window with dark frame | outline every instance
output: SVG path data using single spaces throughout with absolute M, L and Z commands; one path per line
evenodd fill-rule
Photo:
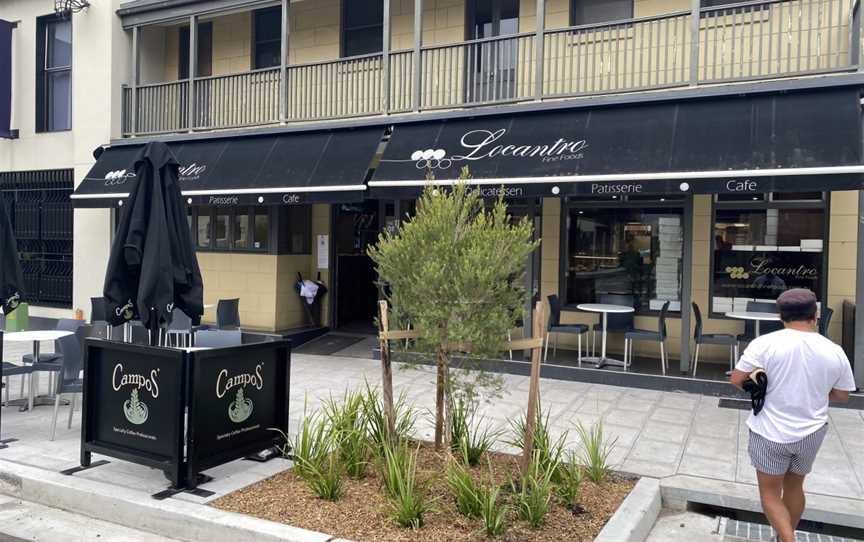
M 778 193 L 761 195 L 757 200 L 748 202 L 732 199 L 725 195 L 717 195 L 713 208 L 712 269 L 710 292 L 710 313 L 717 314 L 747 310 L 748 302 L 773 302 L 786 289 L 800 287 L 811 289 L 821 301 L 826 292 L 827 259 L 827 213 L 824 194 L 818 193 Z
M 684 199 L 674 203 L 656 197 L 651 200 L 613 202 L 609 200 L 586 204 L 582 200 L 566 203 L 564 216 L 562 254 L 562 299 L 566 305 L 602 302 L 603 296 L 618 294 L 632 296 L 637 313 L 657 312 L 668 299 L 672 311 L 680 310 L 683 243 L 683 229 Z
M 71 129 L 72 117 L 72 89 L 71 85 L 72 69 L 72 23 L 70 18 L 56 15 L 50 15 L 37 18 L 36 76 L 36 132 L 62 131 Z
M 202 251 L 227 252 L 254 252 L 284 254 L 311 254 L 311 206 L 305 206 L 271 208 L 259 206 L 220 207 L 202 206 L 191 206 L 189 214 L 189 226 L 197 250 Z M 273 219 L 278 227 L 270 227 Z
M 608 22 L 632 19 L 634 15 L 634 0 L 571 0 L 571 25 L 575 26 Z
M 282 16 L 280 5 L 275 7 L 260 9 L 253 12 L 253 69 L 262 69 L 281 66 L 281 36 L 282 32 L 281 23 Z
M 212 48 L 213 26 L 213 22 L 203 22 L 198 23 L 196 72 L 195 77 L 207 77 L 212 75 Z M 189 79 L 189 25 L 181 26 L 178 30 L 178 80 Z
M 342 57 L 348 57 L 376 53 L 383 50 L 383 3 L 379 0 L 342 0 L 342 30 L 341 43 Z

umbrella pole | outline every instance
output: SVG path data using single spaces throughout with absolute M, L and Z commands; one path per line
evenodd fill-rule
M 159 346 L 160 329 L 158 325 L 154 327 L 156 311 L 152 307 L 150 310 L 150 328 L 149 332 L 150 346 Z

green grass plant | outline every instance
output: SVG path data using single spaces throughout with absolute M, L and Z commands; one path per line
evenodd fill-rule
M 599 484 L 605 481 L 610 471 L 609 458 L 617 442 L 617 437 L 608 443 L 604 434 L 603 421 L 601 420 L 587 428 L 578 422 L 576 429 L 581 445 L 582 461 L 587 477 L 593 482 Z
M 419 486 L 416 474 L 417 470 L 417 459 L 419 448 L 412 452 L 408 449 L 407 443 L 394 443 L 383 447 L 383 456 L 381 460 L 382 477 L 385 481 L 385 488 L 390 508 L 392 518 L 402 527 L 413 529 L 422 528 L 424 521 L 423 515 L 428 512 L 431 506 L 425 491 Z

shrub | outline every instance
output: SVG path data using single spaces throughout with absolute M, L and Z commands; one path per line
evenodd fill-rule
M 331 431 L 326 419 L 318 413 L 307 414 L 304 406 L 304 415 L 294 439 L 293 453 L 295 470 L 300 477 L 307 481 L 314 471 L 324 470 L 325 463 L 332 450 L 333 442 Z
M 382 477 L 385 481 L 385 486 L 391 510 L 391 517 L 401 526 L 413 529 L 417 529 L 423 526 L 423 515 L 431 508 L 425 493 L 418 485 L 416 476 L 417 458 L 419 449 L 412 453 L 408 450 L 407 444 L 384 445 L 382 463 Z
M 359 479 L 365 476 L 370 454 L 370 447 L 367 438 L 367 423 L 364 411 L 364 398 L 361 392 L 346 391 L 341 402 L 335 401 L 332 397 L 324 403 L 324 412 L 334 436 L 336 449 L 348 475 L 353 478 Z
M 500 490 L 497 486 L 492 485 L 486 486 L 480 486 L 478 497 L 480 504 L 480 516 L 483 522 L 485 532 L 487 536 L 494 537 L 503 534 L 506 528 L 506 523 L 507 507 L 498 501 L 498 497 Z
M 458 396 L 452 403 L 450 415 L 451 450 L 461 459 L 471 466 L 477 466 L 482 456 L 490 450 L 500 432 L 492 432 L 488 423 L 481 430 L 482 418 L 474 424 L 475 414 L 465 399 Z
M 451 461 L 448 465 L 446 473 L 446 482 L 449 490 L 455 499 L 457 511 L 469 518 L 476 518 L 481 517 L 481 513 L 480 488 L 474 479 L 470 471 L 458 461 Z
M 571 508 L 576 506 L 582 481 L 584 474 L 577 455 L 572 450 L 568 454 L 567 461 L 561 463 L 558 470 L 559 474 L 559 480 L 556 486 L 556 493 L 564 505 Z
M 378 390 L 371 387 L 367 382 L 363 394 L 362 409 L 366 424 L 366 429 L 369 441 L 380 451 L 388 441 L 387 434 L 387 421 L 384 411 L 383 403 Z M 395 433 L 396 441 L 407 441 L 412 433 L 416 420 L 416 412 L 408 403 L 406 395 L 403 391 L 394 403 Z
M 610 442 L 606 442 L 604 433 L 602 420 L 586 429 L 581 423 L 578 423 L 576 429 L 581 443 L 583 463 L 588 477 L 591 481 L 598 484 L 603 482 L 609 474 L 610 468 L 608 461 L 611 453 L 617 441 L 617 437 Z
M 543 471 L 549 470 L 551 465 L 557 465 L 561 462 L 564 452 L 568 431 L 561 434 L 558 439 L 553 442 L 549 430 L 549 412 L 543 413 L 542 409 L 538 403 L 536 422 L 534 426 L 534 437 L 532 459 L 537 457 Z M 514 440 L 507 443 L 524 451 L 527 420 L 527 414 L 521 418 L 510 422 L 514 435 Z M 559 481 L 560 475 L 556 468 L 551 470 L 551 480 L 555 482 Z
M 308 465 L 309 470 L 306 480 L 309 487 L 317 497 L 331 501 L 337 501 L 344 494 L 343 468 L 339 461 L 336 453 L 331 453 L 322 465 Z
M 544 464 L 541 454 L 535 452 L 532 458 L 532 462 L 527 472 L 519 478 L 519 487 L 512 481 L 511 486 L 514 493 L 514 502 L 518 516 L 529 523 L 532 528 L 537 528 L 541 526 L 549 509 L 552 493 L 552 477 L 560 465 L 556 462 Z

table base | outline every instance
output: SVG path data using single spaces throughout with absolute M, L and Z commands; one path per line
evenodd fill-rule
M 596 365 L 596 368 L 602 368 L 607 366 L 624 367 L 626 366 L 623 361 L 607 357 L 603 358 L 598 356 L 583 356 L 581 359 L 583 363 L 588 363 Z

